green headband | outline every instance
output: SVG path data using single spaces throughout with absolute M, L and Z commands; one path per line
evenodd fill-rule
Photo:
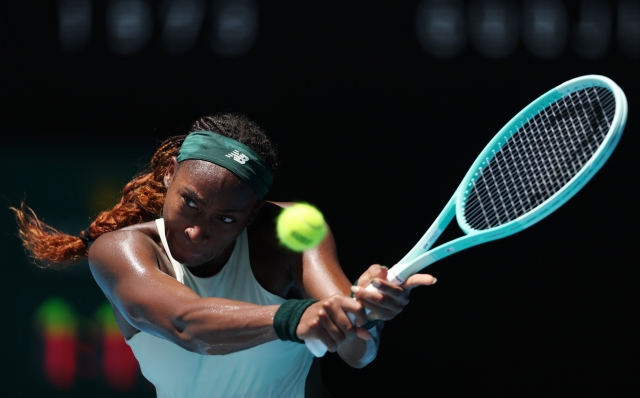
M 269 167 L 263 159 L 247 146 L 235 140 L 210 131 L 194 131 L 187 136 L 181 147 L 177 158 L 178 162 L 189 160 L 201 160 L 213 163 L 225 168 L 250 185 L 257 194 L 261 201 L 272 185 L 273 177 Z

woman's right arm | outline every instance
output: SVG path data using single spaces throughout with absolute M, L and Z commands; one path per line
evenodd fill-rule
M 124 230 L 103 235 L 94 242 L 89 253 L 89 263 L 93 276 L 107 297 L 129 323 L 141 331 L 163 338 L 191 351 L 203 354 L 225 354 L 242 350 L 277 339 L 273 326 L 273 318 L 279 306 L 264 306 L 220 298 L 202 298 L 189 288 L 163 272 L 158 267 L 158 253 L 154 248 L 155 242 L 148 236 L 138 231 Z M 349 322 L 340 322 L 346 311 L 358 314 L 364 321 L 366 317 L 360 304 L 347 298 L 332 297 L 310 307 L 306 310 L 318 313 L 316 317 L 309 317 L 309 334 L 324 339 L 330 334 L 338 339 L 346 338 L 355 332 Z M 327 327 L 333 331 L 338 327 L 343 333 L 328 333 Z M 326 318 L 338 319 L 327 324 Z
M 278 338 L 272 327 L 273 317 L 279 306 L 263 306 L 218 298 L 201 298 L 192 290 L 159 269 L 157 254 L 152 239 L 139 231 L 116 231 L 99 237 L 93 244 L 89 253 L 89 264 L 94 277 L 106 296 L 132 326 L 142 331 L 168 340 L 190 351 L 206 354 L 223 354 L 249 348 Z

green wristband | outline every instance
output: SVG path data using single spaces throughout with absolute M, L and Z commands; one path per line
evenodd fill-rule
M 299 343 L 303 343 L 303 340 L 298 339 L 296 331 L 301 318 L 306 309 L 317 301 L 312 299 L 300 300 L 293 299 L 287 301 L 281 305 L 274 316 L 273 325 L 278 338 L 285 341 L 291 341 Z

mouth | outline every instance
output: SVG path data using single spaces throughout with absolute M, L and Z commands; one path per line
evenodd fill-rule
M 206 253 L 195 251 L 194 249 L 196 248 L 190 248 L 187 246 L 181 246 L 183 253 L 187 255 L 188 257 L 195 258 L 203 257 L 205 254 Z
M 195 259 L 203 258 L 205 255 L 205 253 L 202 253 L 191 251 L 181 244 L 183 242 L 176 242 L 178 247 L 180 248 L 179 252 L 181 252 L 184 257 Z

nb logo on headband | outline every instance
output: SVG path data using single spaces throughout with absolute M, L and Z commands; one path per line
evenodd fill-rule
M 249 159 L 246 155 L 241 153 L 237 150 L 235 150 L 224 156 L 229 158 L 233 158 L 236 161 L 241 164 L 245 164 Z

